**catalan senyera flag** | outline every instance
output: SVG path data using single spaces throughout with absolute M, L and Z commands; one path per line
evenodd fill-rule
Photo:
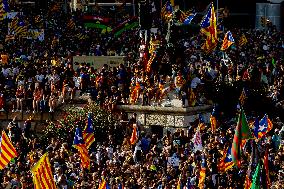
M 67 28 L 70 29 L 74 29 L 75 27 L 75 23 L 73 19 L 70 19 L 67 24 Z
M 245 114 L 243 110 L 241 110 L 241 112 L 239 116 L 238 121 L 235 132 L 233 140 L 231 155 L 232 155 L 232 160 L 237 167 L 240 167 L 240 162 L 241 146 L 242 140 L 247 139 L 251 139 L 252 137 L 247 121 Z
M 227 49 L 234 43 L 235 43 L 234 39 L 231 32 L 229 30 L 225 35 L 224 40 L 223 38 L 223 43 L 221 47 L 222 52 L 223 51 Z
M 257 134 L 256 138 L 261 138 L 273 128 L 273 125 L 271 121 L 268 117 L 268 115 L 264 115 L 264 116 L 259 122 L 259 126 L 255 128 L 255 129 L 254 133 Z
M 80 40 L 84 40 L 88 38 L 89 37 L 85 34 L 79 33 L 75 36 Z
M 216 15 L 214 10 L 214 6 L 212 2 L 210 5 L 207 13 L 203 19 L 200 26 L 201 26 L 201 28 L 200 32 L 206 36 L 211 42 L 213 44 L 217 43 L 218 42 L 217 33 L 217 26 Z
M 161 15 L 162 19 L 166 21 L 170 20 L 171 17 L 173 12 L 173 7 L 169 1 L 167 1 L 165 5 L 163 7 L 161 11 Z
M 137 125 L 135 124 L 133 124 L 133 129 L 132 134 L 130 139 L 130 143 L 133 145 L 136 144 L 137 140 L 138 140 L 138 136 Z
M 35 189 L 55 189 L 57 188 L 54 181 L 50 163 L 48 156 L 48 153 L 45 153 L 40 159 L 34 166 L 31 170 L 33 178 L 34 186 Z
M 76 128 L 76 130 L 74 138 L 73 147 L 77 149 L 79 152 L 80 157 L 81 161 L 81 164 L 82 168 L 89 168 L 90 166 L 90 160 L 87 148 L 86 147 L 85 143 L 83 139 L 82 132 L 80 128 Z
M 94 141 L 95 141 L 94 130 L 93 124 L 92 115 L 91 113 L 88 113 L 88 120 L 87 125 L 84 131 L 83 132 L 83 136 L 85 144 L 87 149 L 89 149 L 89 148 Z
M 0 150 L 0 170 L 4 169 L 10 162 L 13 158 L 17 157 L 17 153 L 16 150 L 12 144 L 12 143 L 6 134 L 5 131 L 2 131 L 1 143 Z
M 248 42 L 246 37 L 245 34 L 242 34 L 242 35 L 239 40 L 238 43 L 238 45 L 242 47 L 244 45 Z

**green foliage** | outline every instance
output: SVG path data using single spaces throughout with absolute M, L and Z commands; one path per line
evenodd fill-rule
M 76 127 L 80 127 L 83 131 L 87 124 L 88 113 L 91 112 L 92 116 L 93 124 L 95 132 L 98 130 L 103 131 L 107 133 L 109 129 L 113 127 L 117 121 L 116 117 L 114 115 L 107 111 L 94 104 L 84 106 L 83 108 L 72 107 L 67 110 L 63 118 L 55 122 L 49 122 L 45 129 L 41 138 L 42 142 L 47 144 L 51 138 L 56 138 L 69 143 L 72 142 Z

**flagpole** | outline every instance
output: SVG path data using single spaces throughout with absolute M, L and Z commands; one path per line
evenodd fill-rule
M 219 0 L 215 0 L 217 1 L 216 4 L 216 25 L 218 25 L 218 15 L 219 17 L 218 13 L 219 5 Z

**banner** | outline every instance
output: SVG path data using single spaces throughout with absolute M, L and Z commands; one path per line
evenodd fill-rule
M 103 24 L 97 23 L 91 23 L 87 22 L 89 23 L 84 23 L 84 27 L 89 28 L 96 28 L 106 30 L 109 32 L 113 30 L 109 27 Z
M 29 39 L 38 39 L 39 41 L 43 41 L 44 39 L 44 29 L 29 29 L 28 32 L 28 34 L 26 38 Z
M 110 18 L 106 18 L 99 16 L 84 15 L 83 18 L 83 20 L 84 22 L 89 21 L 89 22 L 94 21 L 98 21 L 102 23 L 108 23 L 110 20 Z
M 106 64 L 110 67 L 116 67 L 120 65 L 120 64 L 124 64 L 124 56 L 73 56 L 73 68 L 76 70 L 79 66 L 80 63 L 86 63 L 90 64 L 91 67 L 94 67 L 94 69 L 100 69 L 102 68 L 104 64 Z

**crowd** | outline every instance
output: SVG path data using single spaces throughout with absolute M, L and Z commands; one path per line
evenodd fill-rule
M 79 18 L 84 13 L 78 12 L 72 14 L 77 27 L 71 31 L 66 28 L 66 20 L 72 16 L 59 11 L 47 16 L 41 15 L 44 21 L 52 21 L 52 27 L 45 27 L 45 38 L 43 42 L 37 40 L 17 39 L 4 42 L 7 30 L 0 30 L 3 48 L 0 52 L 1 56 L 0 91 L 0 110 L 8 112 L 24 111 L 28 113 L 48 112 L 54 112 L 58 105 L 72 102 L 79 95 L 90 93 L 94 101 L 103 108 L 114 111 L 117 104 L 159 105 L 172 92 L 182 101 L 184 107 L 216 103 L 214 95 L 217 84 L 223 84 L 243 87 L 248 94 L 256 93 L 262 88 L 274 104 L 283 101 L 284 51 L 283 34 L 272 28 L 266 31 L 232 29 L 235 39 L 244 34 L 248 42 L 241 46 L 236 43 L 225 53 L 217 51 L 207 56 L 201 49 L 203 39 L 198 35 L 186 33 L 186 38 L 179 39 L 176 43 L 177 52 L 174 61 L 166 47 L 166 39 L 163 30 L 151 35 L 151 42 L 158 45 L 155 49 L 157 55 L 148 69 L 145 59 L 146 43 L 138 34 L 136 29 L 124 32 L 120 37 L 116 38 L 109 33 L 103 33 L 84 28 Z M 37 137 L 30 134 L 30 121 L 25 122 L 25 129 L 21 130 L 14 119 L 7 128 L 10 137 L 19 155 L 10 165 L 0 172 L 1 188 L 32 188 L 33 184 L 30 169 L 39 159 L 44 152 L 48 151 L 56 184 L 60 188 L 98 188 L 103 177 L 111 188 L 172 188 L 182 185 L 187 188 L 198 188 L 201 166 L 206 162 L 206 176 L 204 188 L 243 188 L 249 164 L 255 170 L 257 163 L 263 159 L 265 151 L 268 149 L 271 186 L 279 189 L 283 184 L 284 169 L 283 160 L 283 122 L 278 118 L 272 118 L 273 129 L 261 139 L 247 142 L 243 147 L 241 168 L 233 168 L 223 173 L 217 168 L 225 150 L 232 142 L 237 120 L 226 117 L 219 117 L 217 130 L 213 132 L 208 125 L 201 132 L 201 137 L 204 148 L 200 151 L 195 151 L 192 139 L 196 131 L 198 123 L 194 123 L 186 130 L 177 130 L 162 136 L 148 132 L 136 119 L 135 115 L 130 119 L 109 129 L 109 139 L 102 141 L 96 141 L 90 151 L 91 165 L 89 170 L 81 170 L 79 154 L 71 147 L 72 140 L 64 143 L 54 136 L 48 145 L 40 143 Z M 84 62 L 74 71 L 72 56 L 83 55 L 105 56 L 111 53 L 126 56 L 125 63 L 114 68 L 106 65 L 96 70 Z M 131 126 L 135 122 L 139 128 L 139 138 L 135 145 L 130 145 Z M 33 10 L 24 13 L 25 21 L 35 27 Z M 88 39 L 80 40 L 74 36 L 79 33 L 87 35 Z M 258 156 L 250 164 L 250 158 L 257 147 Z M 247 112 L 249 123 L 257 116 Z M 263 189 L 266 183 L 262 180 Z

